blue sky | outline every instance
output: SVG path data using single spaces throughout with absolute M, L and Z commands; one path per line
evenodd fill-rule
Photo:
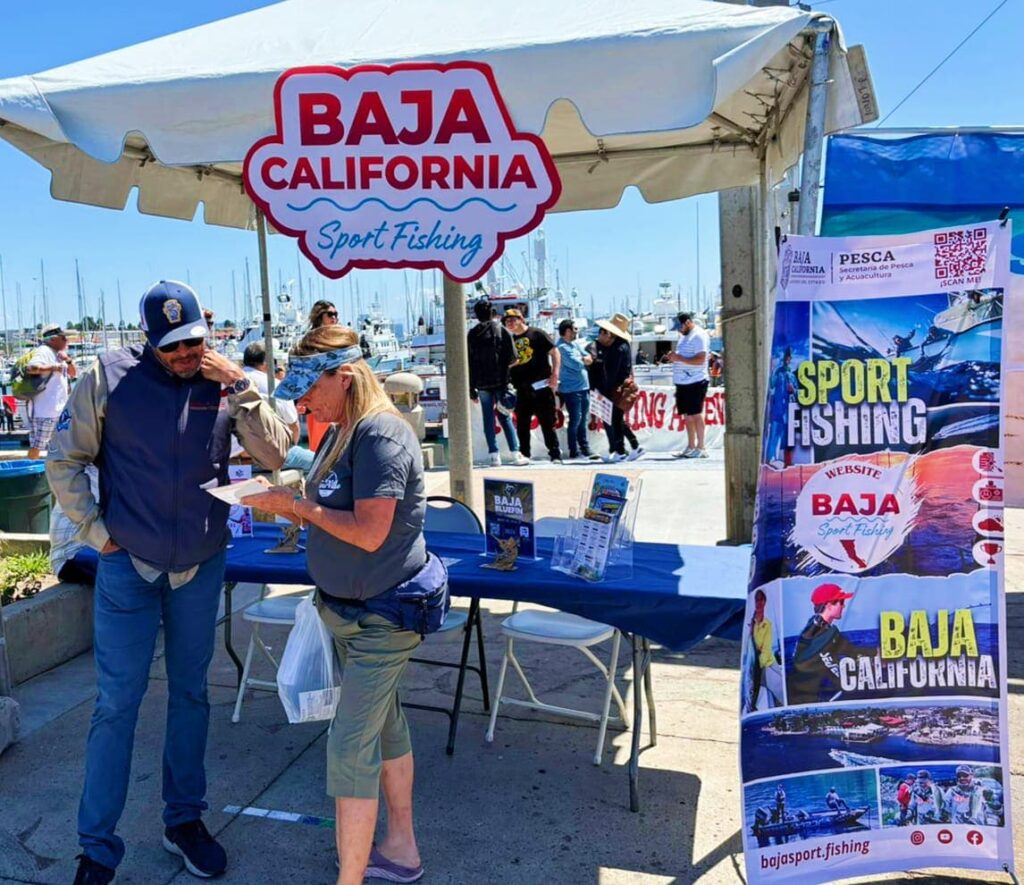
M 0 237 L 10 325 L 15 325 L 15 287 L 21 285 L 23 322 L 31 323 L 33 295 L 39 297 L 39 261 L 44 258 L 51 319 L 68 321 L 75 310 L 75 257 L 79 261 L 90 312 L 97 313 L 100 289 L 105 290 L 108 320 L 117 320 L 116 287 L 120 280 L 126 319 L 133 313 L 141 290 L 158 278 L 188 278 L 221 317 L 231 313 L 231 270 L 241 291 L 246 256 L 255 280 L 256 244 L 253 234 L 139 215 L 131 205 L 124 213 L 51 200 L 48 173 L 8 144 L 0 142 L 0 179 L 3 194 Z M 598 314 L 620 306 L 625 297 L 635 304 L 639 287 L 647 303 L 662 280 L 681 286 L 684 296 L 697 286 L 696 218 L 700 215 L 700 287 L 716 292 L 719 282 L 716 196 L 650 206 L 631 190 L 614 210 L 551 215 L 545 223 L 550 269 L 558 271 L 561 283 L 577 287 L 587 307 L 593 297 Z M 4 51 L 0 56 L 0 78 L 32 73 L 266 5 L 269 0 L 180 0 L 166 4 L 142 4 L 118 0 L 90 3 L 50 0 L 44 5 L 4 3 Z M 823 0 L 812 5 L 837 17 L 848 43 L 865 44 L 883 116 L 997 4 L 997 0 L 968 3 L 940 0 Z M 1020 52 L 1019 35 L 1024 32 L 1024 3 L 1010 2 L 947 64 L 887 122 L 886 126 L 995 125 L 1022 122 L 1018 84 L 1024 80 L 1024 53 Z M 376 290 L 392 316 L 404 316 L 403 278 L 400 272 L 357 273 L 364 306 Z M 272 280 L 296 278 L 296 249 L 291 241 L 274 236 L 270 251 Z M 341 303 L 347 320 L 349 283 L 325 281 L 326 293 Z M 509 250 L 509 259 L 521 269 L 526 243 L 515 243 Z M 304 259 L 302 277 L 315 275 Z

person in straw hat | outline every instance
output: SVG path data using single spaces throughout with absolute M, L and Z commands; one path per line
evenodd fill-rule
M 610 461 L 622 461 L 627 459 L 625 448 L 625 413 L 615 402 L 621 387 L 632 375 L 632 358 L 630 346 L 629 320 L 625 315 L 618 313 L 609 318 L 597 321 L 597 326 L 601 329 L 596 342 L 596 355 L 600 368 L 595 374 L 596 390 L 613 403 L 611 424 L 604 423 L 608 440 Z

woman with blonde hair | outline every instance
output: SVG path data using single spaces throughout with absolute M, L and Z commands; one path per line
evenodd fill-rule
M 307 567 L 317 587 L 315 605 L 332 635 L 343 672 L 339 702 L 327 746 L 327 791 L 336 799 L 336 839 L 340 862 L 338 885 L 358 885 L 365 875 L 411 883 L 423 875 L 412 820 L 413 759 L 408 728 L 398 696 L 398 685 L 410 657 L 429 628 L 404 629 L 389 613 L 399 591 L 412 585 L 448 587 L 443 565 L 426 551 L 423 529 L 426 504 L 421 453 L 416 435 L 397 411 L 361 354 L 357 332 L 341 326 L 325 326 L 308 332 L 291 352 L 288 373 L 275 395 L 296 401 L 299 410 L 331 425 L 311 470 L 305 497 L 288 488 L 272 487 L 244 502 L 308 525 Z M 380 789 L 384 794 L 388 817 L 387 837 L 373 846 Z

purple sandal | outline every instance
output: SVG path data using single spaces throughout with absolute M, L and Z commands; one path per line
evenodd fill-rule
M 398 883 L 410 883 L 418 881 L 425 874 L 422 864 L 414 868 L 402 866 L 385 857 L 373 846 L 370 856 L 368 865 L 364 875 L 369 878 L 376 878 Z

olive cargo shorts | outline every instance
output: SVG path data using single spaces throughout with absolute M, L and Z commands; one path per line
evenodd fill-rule
M 401 629 L 384 618 L 357 608 L 350 608 L 351 618 L 343 617 L 319 601 L 317 593 L 317 607 L 321 618 L 332 635 L 342 674 L 341 691 L 327 746 L 326 794 L 339 798 L 378 799 L 382 762 L 400 757 L 412 751 L 407 722 L 400 703 L 398 687 L 409 659 L 422 640 L 417 633 Z

